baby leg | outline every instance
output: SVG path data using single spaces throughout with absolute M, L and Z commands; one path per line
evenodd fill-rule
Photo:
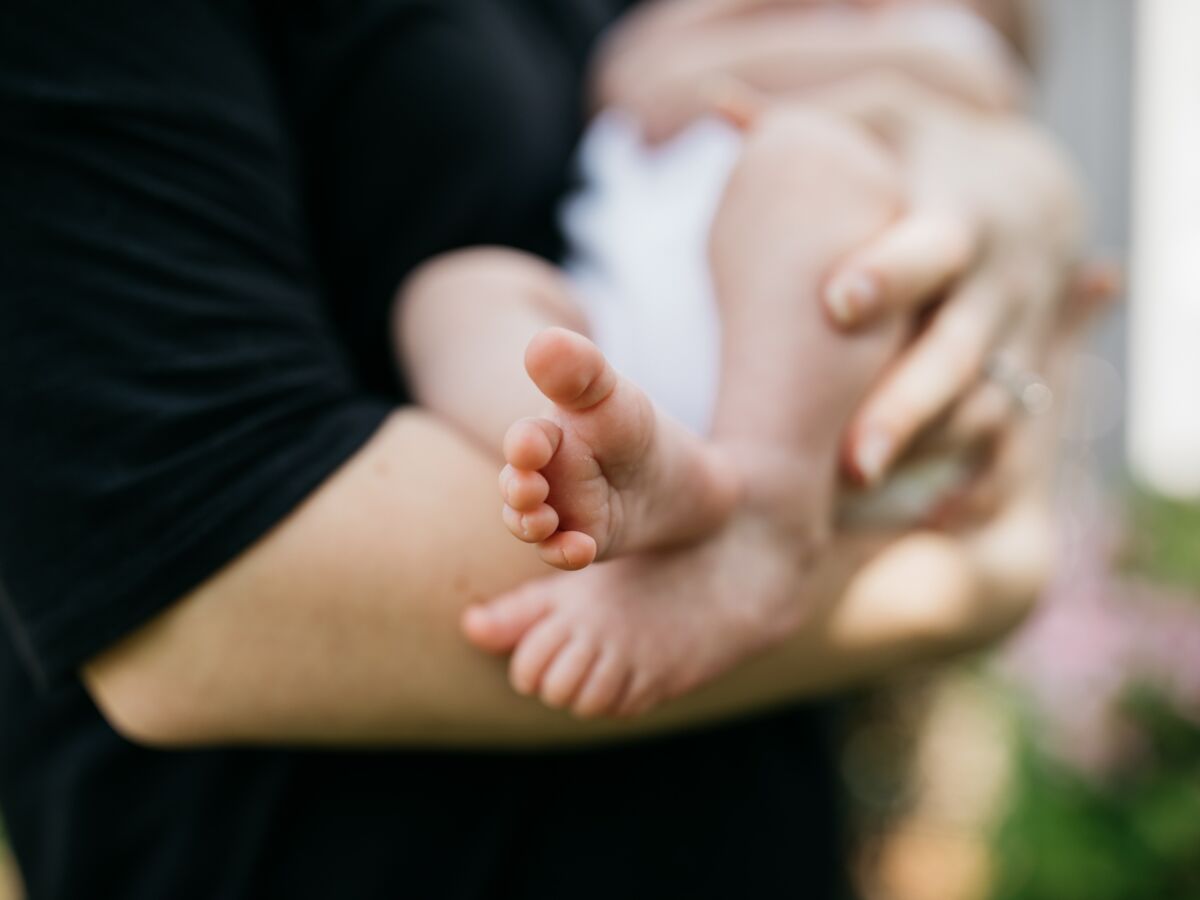
M 823 278 L 838 258 L 862 244 L 887 225 L 901 209 L 899 176 L 884 150 L 851 126 L 796 106 L 784 105 L 761 112 L 747 126 L 743 153 L 729 181 L 710 236 L 710 257 L 722 324 L 722 366 L 713 436 L 740 462 L 751 498 L 788 519 L 802 541 L 819 547 L 831 523 L 840 437 L 853 411 L 900 344 L 903 326 L 899 319 L 882 322 L 875 330 L 843 335 L 826 320 L 817 296 Z
M 491 453 L 500 453 L 505 433 L 515 420 L 538 413 L 545 405 L 545 399 L 524 370 L 523 353 L 532 338 L 547 327 L 560 326 L 586 334 L 586 322 L 558 270 L 536 257 L 503 248 L 473 248 L 442 254 L 419 267 L 401 287 L 392 316 L 393 343 L 399 369 L 417 401 L 481 443 Z
M 707 444 L 661 413 L 639 388 L 617 374 L 581 331 L 583 323 L 559 275 L 543 263 L 515 252 L 479 249 L 450 254 L 428 264 L 406 284 L 396 318 L 401 359 L 418 400 L 493 448 L 502 442 L 506 465 L 501 475 L 505 523 L 517 538 L 537 545 L 543 560 L 559 568 L 578 569 L 598 557 L 685 540 L 716 527 L 734 506 L 737 488 L 733 470 Z M 546 412 L 541 418 L 521 418 L 540 409 Z

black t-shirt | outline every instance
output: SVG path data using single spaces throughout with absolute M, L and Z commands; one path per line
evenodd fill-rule
M 225 749 L 167 753 L 132 746 L 108 728 L 77 679 L 78 665 L 216 572 L 283 517 L 365 441 L 391 406 L 406 399 L 390 368 L 385 340 L 387 307 L 396 283 L 422 258 L 453 247 L 495 242 L 554 256 L 554 212 L 581 123 L 582 68 L 596 36 L 624 4 L 617 0 L 8 0 L 0 11 L 0 742 L 0 807 L 32 898 L 349 898 L 832 897 L 839 862 L 831 776 L 816 715 L 801 711 L 699 733 L 595 751 L 520 754 Z

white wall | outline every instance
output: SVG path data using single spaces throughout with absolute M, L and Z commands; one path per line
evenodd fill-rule
M 1200 3 L 1195 0 L 1138 0 L 1134 246 L 1132 280 L 1131 379 L 1129 449 L 1135 475 L 1159 491 L 1181 497 L 1200 498 Z

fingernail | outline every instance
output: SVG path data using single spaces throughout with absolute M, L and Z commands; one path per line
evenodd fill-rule
M 861 319 L 875 307 L 879 300 L 879 292 L 876 280 L 867 273 L 860 271 L 849 271 L 835 276 L 828 285 L 825 294 L 825 301 L 831 315 L 838 324 L 849 325 Z
M 859 442 L 855 455 L 855 462 L 861 476 L 868 485 L 876 484 L 881 480 L 892 451 L 892 440 L 885 432 L 876 430 L 866 433 Z

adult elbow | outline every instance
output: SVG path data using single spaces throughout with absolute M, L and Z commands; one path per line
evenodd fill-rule
M 160 696 L 154 686 L 143 680 L 135 680 L 126 673 L 115 674 L 103 668 L 98 669 L 88 666 L 83 671 L 84 683 L 96 707 L 111 728 L 129 742 L 148 747 L 164 747 L 178 744 L 177 727 L 164 712 Z
M 81 672 L 83 683 L 97 709 L 113 730 L 130 742 L 151 748 L 178 748 L 212 743 L 221 737 L 206 722 L 212 723 L 212 717 L 205 714 L 204 693 L 195 689 L 194 679 L 187 678 L 179 664 L 169 665 L 170 655 L 154 642 L 158 637 L 153 623 L 104 651 L 85 664 Z

